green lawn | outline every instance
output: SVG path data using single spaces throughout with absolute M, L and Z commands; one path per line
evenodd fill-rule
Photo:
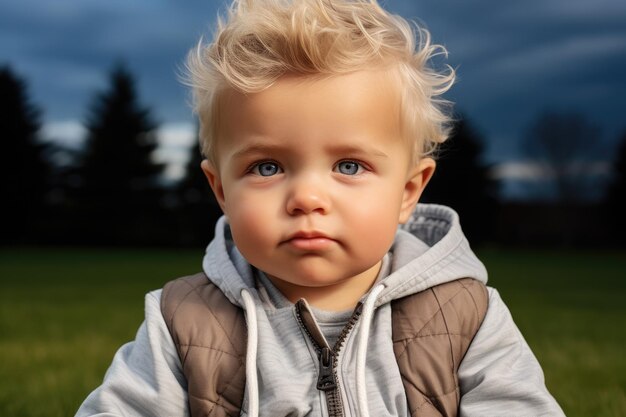
M 99 384 L 117 348 L 132 338 L 143 317 L 143 295 L 149 290 L 159 288 L 171 278 L 199 271 L 202 251 L 41 249 L 0 249 L 0 416 L 72 416 L 86 395 Z M 626 261 L 626 252 L 546 252 L 485 250 L 480 253 L 490 272 L 490 284 L 498 288 L 518 324 L 543 366 L 548 386 L 569 416 L 625 416 L 626 412 Z

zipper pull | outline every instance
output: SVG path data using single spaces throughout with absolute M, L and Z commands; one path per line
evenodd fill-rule
M 323 347 L 320 354 L 319 361 L 319 375 L 317 383 L 317 389 L 319 390 L 326 391 L 334 389 L 337 387 L 334 370 L 334 355 L 328 347 Z

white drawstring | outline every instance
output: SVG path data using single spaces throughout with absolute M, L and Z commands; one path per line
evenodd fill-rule
M 384 284 L 380 284 L 373 288 L 364 303 L 361 319 L 357 353 L 356 374 L 357 397 L 360 417 L 369 417 L 365 379 L 365 369 L 367 350 L 367 346 L 369 338 L 370 326 L 374 308 L 374 304 L 379 295 L 385 288 Z
M 242 289 L 241 294 L 246 312 L 246 316 L 248 331 L 246 361 L 246 381 L 248 396 L 248 416 L 253 417 L 258 417 L 259 413 L 259 399 L 258 382 L 256 360 L 257 355 L 258 333 L 256 311 L 256 306 L 252 297 L 247 289 Z

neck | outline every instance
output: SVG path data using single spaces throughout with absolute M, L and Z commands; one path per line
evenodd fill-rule
M 295 303 L 302 298 L 306 299 L 309 304 L 321 310 L 330 311 L 342 311 L 354 308 L 357 303 L 361 298 L 374 284 L 381 268 L 382 261 L 380 261 L 369 269 L 359 274 L 334 283 L 329 285 L 317 286 L 304 286 L 291 283 L 269 275 L 267 276 L 281 293 L 289 300 L 293 303 Z

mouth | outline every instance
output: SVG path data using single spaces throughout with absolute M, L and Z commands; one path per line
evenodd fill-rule
M 326 249 L 334 243 L 334 239 L 323 233 L 315 231 L 301 231 L 289 236 L 283 243 L 297 250 L 306 251 L 321 251 Z

